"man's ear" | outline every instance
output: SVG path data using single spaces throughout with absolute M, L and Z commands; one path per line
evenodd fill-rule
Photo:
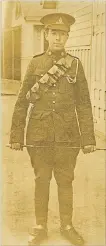
M 67 34 L 67 38 L 69 38 L 69 31 Z

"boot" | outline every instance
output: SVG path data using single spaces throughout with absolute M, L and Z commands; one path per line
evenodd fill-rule
M 28 242 L 28 246 L 33 246 L 38 245 L 44 241 L 46 238 L 47 240 L 47 229 L 45 228 L 40 225 L 38 227 L 34 227 L 32 233 L 30 235 Z
M 77 231 L 76 231 L 72 225 L 67 225 L 66 227 L 62 227 L 61 226 L 60 231 L 62 235 L 63 237 L 64 235 L 65 239 L 66 239 L 71 243 L 76 246 L 84 246 L 85 245 L 84 238 L 83 240 L 82 236 L 79 235 Z

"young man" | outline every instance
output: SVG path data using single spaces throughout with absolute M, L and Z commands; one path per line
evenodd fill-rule
M 35 181 L 35 207 L 36 225 L 33 229 L 32 237 L 29 241 L 29 245 L 36 245 L 46 238 L 47 234 L 47 218 L 48 212 L 49 190 L 50 181 L 52 176 L 52 171 L 54 171 L 54 175 L 57 183 L 59 204 L 61 231 L 62 235 L 75 245 L 84 245 L 84 241 L 83 239 L 74 228 L 72 222 L 73 200 L 73 191 L 72 182 L 74 178 L 74 170 L 79 150 L 81 147 L 84 153 L 89 153 L 95 151 L 95 140 L 91 105 L 88 88 L 82 65 L 79 59 L 66 53 L 64 47 L 68 38 L 70 27 L 76 20 L 70 15 L 59 13 L 45 15 L 41 20 L 45 27 L 45 36 L 49 46 L 48 50 L 44 53 L 33 57 L 28 67 L 15 107 L 13 115 L 10 139 L 11 148 L 17 150 L 21 150 L 24 143 L 24 131 L 29 101 L 32 105 L 30 112 L 27 129 L 26 140 L 27 145 L 33 145 L 27 148 L 29 154 L 36 178 Z

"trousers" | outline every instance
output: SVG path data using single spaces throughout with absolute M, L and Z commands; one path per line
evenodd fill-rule
M 28 152 L 30 156 L 32 166 L 34 170 L 35 178 L 35 209 L 36 223 L 42 225 L 46 226 L 47 225 L 48 213 L 49 191 L 50 183 L 52 177 L 52 173 L 54 173 L 54 176 L 57 184 L 58 192 L 59 209 L 60 217 L 60 222 L 62 226 L 64 226 L 71 223 L 72 219 L 73 205 L 73 189 L 72 182 L 74 179 L 74 171 L 76 164 L 77 154 L 78 156 L 79 150 L 77 149 L 73 149 L 65 147 L 57 147 L 53 146 L 51 147 L 40 147 L 30 148 L 29 147 Z

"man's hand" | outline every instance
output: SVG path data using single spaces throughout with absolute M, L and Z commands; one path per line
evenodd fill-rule
M 23 148 L 22 145 L 19 143 L 12 143 L 11 145 L 10 143 L 10 148 L 14 150 L 21 150 L 22 152 Z
M 84 146 L 82 149 L 83 153 L 85 154 L 90 153 L 96 151 L 96 146 L 94 145 L 87 145 L 89 146 Z

